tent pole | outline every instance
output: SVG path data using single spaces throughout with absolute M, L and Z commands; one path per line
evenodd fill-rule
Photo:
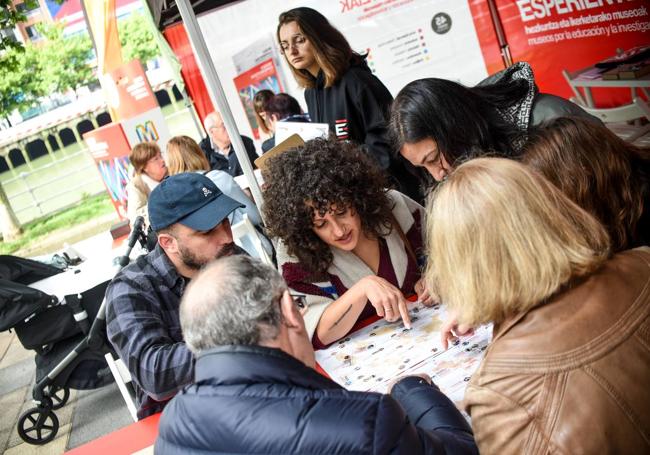
M 213 103 L 220 112 L 243 172 L 247 179 L 255 202 L 262 214 L 263 199 L 260 187 L 254 175 L 252 165 L 248 157 L 238 129 L 224 93 L 223 88 L 202 34 L 195 14 L 189 0 L 175 0 L 177 5 L 200 69 L 206 83 L 208 92 Z

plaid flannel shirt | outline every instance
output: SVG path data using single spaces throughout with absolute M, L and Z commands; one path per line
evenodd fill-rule
M 180 276 L 158 244 L 155 249 L 126 267 L 114 278 L 107 290 L 107 333 L 110 341 L 120 357 L 126 364 L 132 376 L 137 397 L 138 417 L 142 418 L 161 411 L 167 402 L 185 385 L 192 382 L 194 375 L 194 357 L 184 343 L 179 319 L 179 304 L 188 280 Z

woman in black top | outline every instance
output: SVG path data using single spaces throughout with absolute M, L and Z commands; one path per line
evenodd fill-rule
M 299 7 L 280 14 L 277 36 L 282 51 L 299 85 L 305 88 L 305 98 L 311 120 L 318 123 L 328 123 L 331 131 L 339 140 L 351 140 L 364 145 L 370 156 L 397 181 L 401 190 L 415 199 L 421 199 L 417 185 L 406 170 L 406 163 L 399 157 L 393 156 L 387 134 L 387 121 L 392 95 L 379 79 L 372 74 L 365 61 L 365 56 L 354 52 L 345 38 L 322 14 L 311 8 Z

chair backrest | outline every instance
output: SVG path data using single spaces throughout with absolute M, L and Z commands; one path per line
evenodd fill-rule
M 236 223 L 231 226 L 233 237 L 236 244 L 246 250 L 251 254 L 256 253 L 256 256 L 266 264 L 273 265 L 272 261 L 263 246 L 258 232 L 245 213 L 242 220 Z M 252 247 L 254 251 L 249 251 Z
M 135 404 L 135 392 L 132 385 L 132 378 L 128 369 L 124 363 L 120 358 L 114 358 L 110 352 L 105 354 L 105 358 L 112 374 L 115 380 L 129 412 L 134 421 L 138 421 L 136 405 Z
M 588 113 L 598 118 L 605 123 L 627 122 L 644 117 L 650 121 L 650 106 L 649 102 L 644 100 L 636 95 L 634 89 L 632 89 L 632 102 L 620 106 L 609 108 L 597 108 L 590 104 L 585 96 L 580 91 L 574 80 L 582 71 L 572 72 L 563 69 L 562 74 L 572 90 L 575 96 L 570 99 L 577 104 Z M 588 95 L 588 91 L 584 92 Z

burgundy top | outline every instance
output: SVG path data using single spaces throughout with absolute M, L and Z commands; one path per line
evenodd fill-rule
M 394 286 L 399 288 L 398 280 L 391 261 L 387 243 L 384 238 L 379 238 L 380 260 L 377 275 L 386 280 Z M 411 295 L 415 293 L 414 287 L 420 276 L 418 265 L 408 252 L 408 264 L 403 285 L 400 289 L 404 295 Z M 376 314 L 376 310 L 368 300 L 357 321 L 363 320 Z M 322 349 L 328 347 L 318 337 L 316 330 L 312 338 L 312 343 L 315 349 Z M 339 296 L 343 295 L 348 289 L 338 280 L 333 280 Z M 419 231 L 419 223 L 416 223 L 418 228 Z

